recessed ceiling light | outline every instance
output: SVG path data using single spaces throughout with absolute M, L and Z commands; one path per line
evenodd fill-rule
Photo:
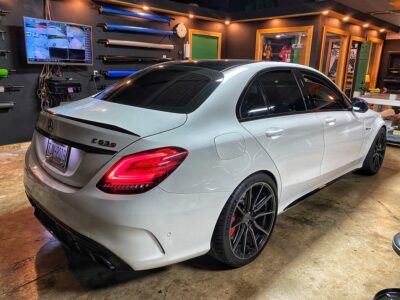
M 194 17 L 194 15 L 193 14 L 189 14 L 189 18 L 193 19 Z
M 143 6 L 143 10 L 147 10 L 145 11 L 149 10 L 149 7 L 145 5 Z
M 382 32 L 385 32 L 385 29 L 383 28 L 378 31 Z
M 351 18 L 347 16 L 346 16 L 342 18 L 343 21 L 347 21 Z
M 226 25 L 230 25 L 228 24 L 232 23 L 228 20 L 226 20 L 225 23 Z
M 330 11 L 326 10 L 322 12 L 323 15 L 327 15 L 329 12 Z
M 363 27 L 365 28 L 369 27 L 369 24 L 364 24 Z

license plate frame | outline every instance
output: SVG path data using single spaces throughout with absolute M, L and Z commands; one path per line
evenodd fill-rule
M 48 139 L 47 143 L 45 156 L 46 162 L 50 165 L 63 172 L 67 170 L 69 159 L 71 147 L 69 146 L 54 140 L 50 139 Z

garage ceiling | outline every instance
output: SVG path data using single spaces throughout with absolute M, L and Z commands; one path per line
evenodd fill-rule
M 365 13 L 373 15 L 375 17 L 400 27 L 400 0 L 362 0 L 364 1 L 356 0 L 335 0 L 335 2 L 348 6 Z

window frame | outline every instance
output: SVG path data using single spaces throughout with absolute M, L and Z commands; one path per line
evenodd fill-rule
M 255 82 L 256 84 L 259 92 L 266 107 L 268 106 L 268 103 L 264 92 L 259 80 L 255 75 L 248 83 L 242 93 L 237 104 L 237 115 L 239 120 L 249 120 L 258 119 L 266 117 L 269 113 L 267 109 L 264 113 L 257 116 L 249 117 L 243 117 L 241 112 L 241 108 L 246 97 L 250 90 L 250 89 Z
M 297 69 L 295 73 L 300 83 L 300 87 L 303 91 L 304 98 L 309 112 L 313 112 L 315 113 L 322 112 L 345 111 L 351 111 L 351 102 L 337 86 L 329 80 L 320 74 L 314 71 L 306 69 Z M 339 99 L 349 107 L 340 109 L 314 109 L 312 108 L 308 98 L 308 92 L 305 81 L 303 76 L 308 74 L 311 77 L 315 77 L 319 81 L 320 81 L 322 85 L 329 89 L 339 96 Z
M 236 108 L 236 112 L 237 118 L 239 122 L 243 122 L 269 118 L 276 117 L 280 117 L 284 116 L 302 114 L 312 112 L 309 107 L 304 95 L 304 88 L 300 84 L 299 78 L 295 71 L 300 70 L 302 68 L 286 67 L 268 67 L 264 69 L 257 72 L 248 82 L 242 92 L 237 103 Z M 260 90 L 265 101 L 267 105 L 270 105 L 267 95 L 264 88 L 260 82 L 259 77 L 267 73 L 275 72 L 278 71 L 290 71 L 295 79 L 297 86 L 302 97 L 305 108 L 305 110 L 303 111 L 288 112 L 284 113 L 274 114 L 267 110 L 265 115 L 243 118 L 240 113 L 240 107 L 248 90 L 253 82 L 257 79 Z

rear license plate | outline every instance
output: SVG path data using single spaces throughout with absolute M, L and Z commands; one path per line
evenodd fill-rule
M 49 139 L 47 144 L 46 153 L 46 162 L 58 169 L 64 172 L 67 168 L 70 150 L 70 147 L 68 146 L 50 139 Z

